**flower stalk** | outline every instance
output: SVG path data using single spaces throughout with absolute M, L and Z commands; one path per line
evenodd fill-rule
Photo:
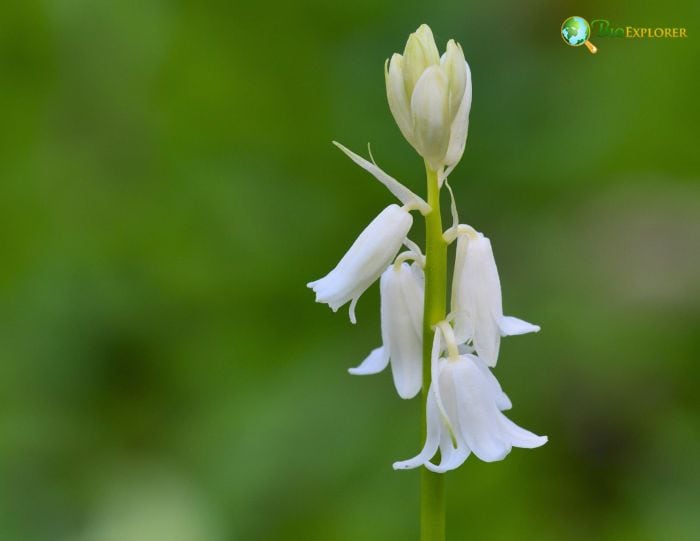
M 427 191 L 428 204 L 433 210 L 425 216 L 426 235 L 425 286 L 423 332 L 423 366 L 422 409 L 424 417 L 423 428 L 423 439 L 425 439 L 427 427 L 426 406 L 431 380 L 431 355 L 434 331 L 433 327 L 445 319 L 447 291 L 447 244 L 444 239 L 440 206 L 440 189 L 437 174 L 426 161 Z M 421 474 L 421 541 L 445 541 L 445 511 L 444 476 L 422 467 Z

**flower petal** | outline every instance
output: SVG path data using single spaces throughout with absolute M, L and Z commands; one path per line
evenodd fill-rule
M 502 414 L 501 415 L 500 424 L 504 432 L 513 446 L 521 448 L 535 448 L 544 445 L 548 440 L 547 436 L 539 436 L 519 426 Z
M 500 281 L 489 239 L 480 234 L 477 236 L 459 235 L 452 295 L 452 308 L 455 320 L 455 333 L 458 341 L 472 339 L 475 350 L 488 366 L 495 366 L 498 356 L 501 335 L 498 323 L 503 316 Z
M 469 354 L 474 354 L 475 352 L 474 348 L 471 346 L 467 344 L 461 344 L 458 346 L 458 350 L 460 354 L 460 355 Z
M 454 40 L 450 39 L 447 44 L 446 51 L 441 58 L 441 63 L 444 67 L 448 79 L 450 114 L 453 120 L 463 100 L 468 80 L 468 67 L 462 49 Z M 469 87 L 470 92 L 472 87 Z
M 432 385 L 428 393 L 426 408 L 427 431 L 426 440 L 423 448 L 418 455 L 408 460 L 395 462 L 392 467 L 396 470 L 401 469 L 412 469 L 420 466 L 428 462 L 436 453 L 439 445 L 442 424 L 439 411 L 438 410 L 435 396 Z
M 444 427 L 441 433 L 439 446 L 441 457 L 440 463 L 436 465 L 431 462 L 425 462 L 426 468 L 436 473 L 443 473 L 455 469 L 463 464 L 470 454 L 470 448 L 463 442 L 458 440 L 457 446 L 455 447 L 448 431 Z
M 482 360 L 475 356 L 470 354 L 470 358 L 480 370 L 488 382 L 492 387 L 498 409 L 502 411 L 512 409 L 512 403 L 507 395 L 504 393 L 500 384 L 495 376 Z
M 422 342 L 421 335 L 416 328 L 416 321 L 420 322 L 418 328 L 422 327 L 422 314 L 423 292 L 416 280 L 408 264 L 403 263 L 398 266 L 392 265 L 382 274 L 380 281 L 382 338 L 384 347 L 388 349 L 394 383 L 398 393 L 403 398 L 413 398 L 422 388 Z
M 445 162 L 448 167 L 444 174 L 445 178 L 449 175 L 460 160 L 463 154 L 465 148 L 469 124 L 469 116 L 472 96 L 471 75 L 468 65 L 465 60 L 466 72 L 466 87 L 458 109 L 451 125 L 450 140 L 445 158 Z
M 413 264 L 410 266 L 402 263 L 401 270 L 401 293 L 405 307 L 410 319 L 414 333 L 418 338 L 421 345 L 421 365 L 422 363 L 422 345 L 423 323 L 424 293 L 424 281 L 423 272 L 419 265 Z
M 499 321 L 499 327 L 501 336 L 509 336 L 520 335 L 540 331 L 540 326 L 532 324 L 518 318 L 510 316 L 503 316 Z
M 457 243 L 453 275 L 453 279 L 451 297 L 451 307 L 453 311 L 454 319 L 454 332 L 457 342 L 461 344 L 466 342 L 472 339 L 474 331 L 472 322 L 467 289 L 468 283 L 468 276 L 465 276 L 465 267 L 468 256 L 469 244 L 469 237 L 466 235 L 459 235 L 457 239 Z
M 356 324 L 357 320 L 356 319 L 356 315 L 355 311 L 357 303 L 361 294 L 361 293 L 351 299 L 349 307 L 349 318 L 352 324 Z
M 434 332 L 432 349 L 431 350 L 431 382 L 440 382 L 440 375 L 446 361 L 445 359 L 441 359 L 439 356 L 442 351 L 442 334 L 439 328 L 436 328 Z M 439 383 L 434 386 L 434 390 L 437 406 L 444 424 L 447 426 L 449 431 L 454 432 L 450 419 L 442 398 L 442 389 Z
M 450 137 L 450 129 L 448 83 L 443 67 L 435 65 L 427 68 L 420 77 L 417 82 L 411 98 L 411 111 L 413 122 L 413 134 L 415 142 L 414 146 L 421 156 L 425 158 L 434 170 L 438 170 L 444 165 L 443 161 L 448 148 Z
M 363 361 L 361 364 L 356 367 L 348 369 L 348 372 L 353 375 L 369 375 L 379 373 L 385 369 L 389 362 L 389 356 L 387 351 L 383 346 L 374 349 L 370 353 Z
M 402 55 L 395 53 L 385 65 L 385 79 L 387 95 L 389 106 L 396 122 L 407 141 L 411 142 L 412 138 L 412 122 L 410 112 L 409 97 L 404 83 L 403 66 L 403 59 Z
M 407 94 L 410 98 L 420 77 L 429 66 L 436 65 L 440 63 L 440 55 L 434 40 L 432 32 L 428 25 L 422 24 L 416 31 L 409 36 L 404 51 L 403 75 Z
M 459 433 L 461 437 L 478 458 L 486 462 L 502 460 L 511 451 L 511 444 L 503 439 L 499 426 L 499 417 L 500 413 L 496 405 L 493 389 L 475 363 L 467 356 L 462 356 L 458 362 L 451 363 L 451 376 L 456 388 L 457 414 L 459 421 Z

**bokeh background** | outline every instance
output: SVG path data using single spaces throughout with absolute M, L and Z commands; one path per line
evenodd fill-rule
M 305 283 L 328 272 L 365 225 L 393 198 L 329 143 L 333 138 L 364 154 L 369 141 L 380 166 L 423 194 L 422 164 L 395 127 L 384 98 L 383 62 L 421 22 L 431 23 L 441 48 L 451 36 L 461 42 L 472 68 L 474 97 L 466 156 L 452 177 L 462 218 L 492 238 L 503 284 L 505 311 L 542 325 L 542 333 L 504 340 L 497 375 L 514 402 L 513 420 L 551 439 L 543 449 L 513 452 L 503 463 L 485 464 L 473 459 L 447 477 L 449 539 L 689 540 L 700 538 L 700 401 L 697 390 L 700 373 L 700 154 L 698 150 L 699 3 L 688 0 L 655 5 L 559 2 L 296 2 L 23 0 L 4 2 L 0 11 L 0 447 L 0 538 L 4 541 L 86 541 L 363 540 L 418 539 L 418 472 L 392 472 L 391 463 L 420 449 L 419 404 L 397 399 L 388 374 L 359 379 L 346 373 L 380 342 L 377 286 L 359 301 L 357 326 L 314 301 Z M 561 21 L 575 14 L 625 25 L 688 27 L 686 40 L 597 40 L 597 55 L 565 46 L 558 33 Z

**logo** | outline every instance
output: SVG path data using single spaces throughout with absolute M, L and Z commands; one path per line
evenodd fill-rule
M 561 37 L 567 45 L 574 47 L 585 45 L 593 55 L 599 50 L 589 40 L 593 30 L 596 41 L 600 38 L 649 39 L 671 39 L 688 37 L 687 28 L 683 27 L 646 27 L 624 26 L 613 26 L 608 19 L 593 19 L 589 25 L 587 20 L 579 16 L 573 16 L 565 19 L 561 27 Z
M 587 20 L 579 16 L 573 16 L 566 19 L 563 23 L 561 29 L 561 35 L 565 43 L 570 46 L 577 47 L 585 45 L 592 54 L 597 53 L 597 49 L 589 40 L 591 32 L 591 28 Z

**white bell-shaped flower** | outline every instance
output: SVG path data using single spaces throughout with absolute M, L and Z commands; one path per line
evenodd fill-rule
M 442 473 L 459 467 L 472 452 L 480 459 L 486 462 L 502 460 L 511 451 L 512 447 L 535 448 L 547 442 L 547 436 L 538 436 L 516 425 L 501 412 L 511 405 L 489 368 L 473 354 L 458 354 L 455 344 L 447 358 L 437 358 L 440 352 L 439 340 L 437 336 L 433 349 L 433 376 L 426 405 L 427 433 L 425 445 L 417 456 L 408 460 L 394 463 L 394 469 L 411 469 L 422 465 L 434 472 Z M 429 461 L 440 449 L 441 463 L 436 465 Z
M 514 317 L 503 316 L 501 289 L 498 273 L 490 241 L 480 233 L 473 232 L 458 236 L 452 289 L 451 306 L 454 319 L 456 340 L 460 343 L 471 341 L 477 354 L 488 366 L 493 367 L 497 363 L 501 336 L 516 335 L 539 331 L 540 327 Z
M 451 40 L 447 44 L 446 52 L 440 57 L 431 29 L 423 23 L 408 39 L 403 55 L 394 54 L 384 67 L 388 101 L 393 115 L 404 137 L 429 164 L 435 171 L 445 166 L 454 167 L 461 158 L 465 145 L 468 128 L 468 118 L 472 99 L 471 74 L 460 45 Z
M 374 374 L 383 371 L 390 361 L 394 384 L 400 397 L 406 399 L 415 397 L 422 388 L 422 336 L 424 292 L 423 271 L 417 264 L 400 263 L 391 265 L 382 275 L 380 281 L 381 309 L 381 324 L 382 346 L 373 350 L 363 362 L 357 367 L 349 369 L 350 373 L 356 375 Z
M 393 204 L 386 208 L 367 226 L 333 270 L 324 277 L 306 285 L 316 293 L 316 302 L 327 303 L 334 312 L 350 301 L 349 315 L 352 323 L 356 323 L 355 306 L 360 296 L 371 284 L 377 280 L 398 252 L 413 222 L 410 212 L 404 207 Z

